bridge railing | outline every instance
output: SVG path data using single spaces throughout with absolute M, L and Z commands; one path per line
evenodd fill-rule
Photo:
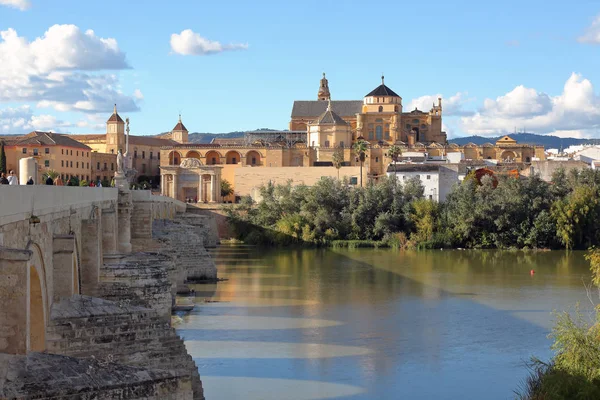
M 114 188 L 101 188 L 35 185 L 0 185 L 0 226 L 34 216 L 40 216 L 64 210 L 68 208 L 79 208 L 89 206 L 93 203 L 117 201 L 118 195 L 118 190 Z

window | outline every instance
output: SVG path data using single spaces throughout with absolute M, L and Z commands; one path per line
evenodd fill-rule
M 38 150 L 39 149 L 35 148 L 33 150 L 33 155 L 36 156 L 38 155 Z
M 134 158 L 137 158 L 137 150 L 135 150 L 134 153 Z
M 146 164 L 142 164 L 142 173 L 146 173 Z
M 73 161 L 70 161 L 70 166 L 72 169 L 73 165 Z
M 237 160 L 236 157 L 233 157 L 232 160 L 232 164 L 237 164 Z
M 114 171 L 114 163 L 111 163 L 111 171 Z
M 429 176 L 428 174 L 426 177 L 427 180 L 430 180 L 431 178 L 430 174 Z
M 145 159 L 145 151 L 142 151 L 142 159 Z
M 51 166 L 50 165 L 50 161 L 49 160 L 45 160 L 44 162 L 44 166 L 47 167 Z
M 252 163 L 252 165 L 256 165 L 256 157 L 252 157 L 251 165 Z
M 91 168 L 90 167 L 90 165 L 88 161 L 87 163 L 87 169 Z
M 27 154 L 27 148 L 22 148 L 22 152 L 23 154 Z
M 64 155 L 64 149 L 61 149 L 61 154 Z
M 330 143 L 327 139 L 327 141 L 325 141 L 324 146 L 328 148 L 329 146 L 330 148 Z
M 379 106 L 379 112 L 383 112 L 383 106 Z
M 377 157 L 375 157 L 375 162 L 378 163 L 379 162 L 379 158 Z
M 97 162 L 97 168 L 95 169 L 99 170 L 100 168 L 100 162 Z
M 344 141 L 340 141 L 340 147 L 343 148 L 344 148 Z
M 397 114 L 398 110 L 398 106 L 395 106 L 394 109 L 394 110 Z
M 104 163 L 104 170 L 107 170 L 107 163 Z
M 49 154 L 50 153 L 50 149 L 49 148 L 45 148 L 45 154 Z
M 212 157 L 211 161 L 211 165 L 215 165 L 216 163 L 216 157 Z
M 161 152 L 157 153 L 157 159 L 160 160 L 160 153 Z
M 429 195 L 429 200 L 432 200 L 432 195 Z
M 385 139 L 388 140 L 390 139 L 390 133 L 387 129 L 385 132 Z
M 376 128 L 376 139 L 378 140 L 382 140 L 383 138 L 383 127 L 380 125 L 379 124 Z
M 369 132 L 369 140 L 373 140 L 374 138 L 374 133 L 371 129 Z
M 61 160 L 61 167 L 64 167 L 64 160 Z
M 110 150 L 111 154 L 114 154 L 114 149 L 112 149 Z
M 79 151 L 76 151 L 76 155 L 78 158 L 79 154 Z
M 153 152 L 151 151 L 149 155 L 149 157 L 152 161 L 153 157 Z
M 72 150 L 70 150 L 70 154 L 72 157 L 73 153 Z
M 76 168 L 79 168 L 79 162 L 76 162 Z

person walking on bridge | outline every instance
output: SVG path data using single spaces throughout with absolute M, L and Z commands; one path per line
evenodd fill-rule
M 19 184 L 18 179 L 14 172 L 14 170 L 10 170 L 9 173 L 9 175 L 7 179 L 9 181 L 9 185 L 17 185 Z
M 9 183 L 8 179 L 6 177 L 5 173 L 1 173 L 0 176 L 0 184 L 4 185 L 8 185 Z

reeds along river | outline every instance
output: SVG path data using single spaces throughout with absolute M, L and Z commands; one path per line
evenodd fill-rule
M 583 253 L 546 252 L 458 251 L 401 252 L 391 250 L 342 250 L 322 249 L 270 251 L 248 247 L 220 247 L 214 251 L 220 277 L 230 280 L 213 285 L 195 285 L 197 309 L 184 318 L 178 329 L 197 363 L 208 399 L 279 399 L 298 400 L 338 398 L 349 399 L 514 399 L 513 392 L 528 373 L 524 363 L 533 355 L 547 360 L 551 354 L 547 337 L 553 321 L 551 311 L 568 309 L 578 302 L 591 309 L 582 283 L 591 277 Z

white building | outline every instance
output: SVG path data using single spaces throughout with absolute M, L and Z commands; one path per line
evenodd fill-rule
M 390 164 L 386 173 L 390 177 L 396 174 L 397 179 L 401 182 L 405 182 L 415 177 L 419 178 L 424 188 L 424 198 L 437 201 L 445 201 L 447 196 L 452 189 L 453 185 L 458 183 L 463 179 L 466 174 L 466 166 L 461 164 L 434 164 L 427 163 L 423 164 Z

